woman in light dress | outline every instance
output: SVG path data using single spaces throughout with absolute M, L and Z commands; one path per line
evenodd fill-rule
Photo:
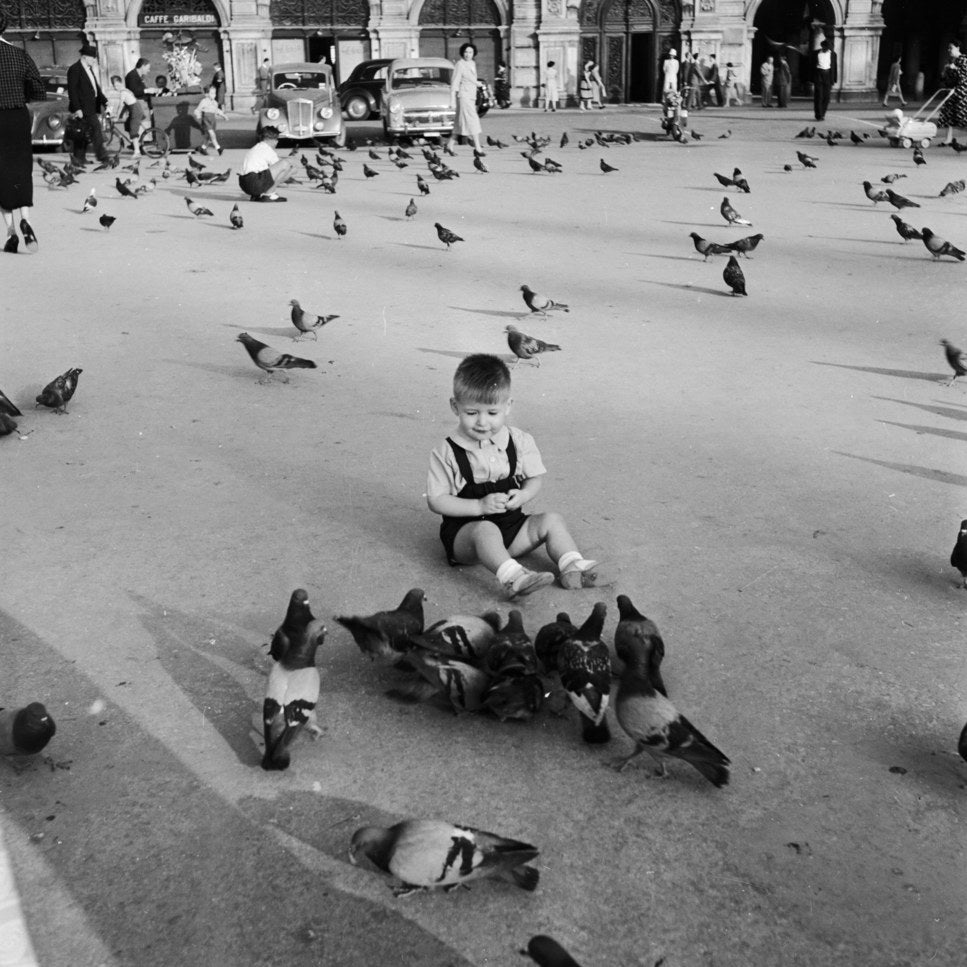
M 474 60 L 477 50 L 473 43 L 467 42 L 460 47 L 460 59 L 456 62 L 451 81 L 451 106 L 456 109 L 455 124 L 447 148 L 452 152 L 458 137 L 467 137 L 473 141 L 475 153 L 480 156 L 484 156 L 480 142 L 481 127 L 476 107 L 478 86 L 476 68 Z

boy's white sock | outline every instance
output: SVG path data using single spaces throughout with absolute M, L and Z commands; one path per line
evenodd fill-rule
M 581 571 L 585 570 L 590 567 L 594 566 L 595 562 L 583 558 L 580 552 L 576 551 L 567 552 L 561 556 L 558 562 L 559 573 L 563 573 L 566 569 L 571 568 Z
M 511 557 L 497 568 L 496 575 L 497 580 L 502 584 L 506 584 L 512 581 L 525 571 L 524 567 Z

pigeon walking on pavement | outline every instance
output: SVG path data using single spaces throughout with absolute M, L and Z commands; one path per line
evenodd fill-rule
M 82 207 L 82 213 L 86 213 L 98 205 L 98 200 L 96 197 L 96 188 L 92 187 Z
M 555 301 L 549 297 L 534 291 L 527 285 L 523 284 L 520 288 L 525 302 L 532 313 L 538 313 L 546 315 L 548 311 L 561 310 L 565 312 L 569 312 L 569 308 L 567 304 L 560 303 Z
M 116 178 L 116 188 L 120 195 L 124 197 L 130 197 L 134 199 L 138 199 L 138 195 L 127 186 L 120 178 Z
M 579 963 L 573 958 L 567 950 L 551 937 L 546 935 L 536 935 L 530 939 L 526 949 L 520 951 L 521 954 L 528 956 L 540 967 L 582 967 Z
M 864 181 L 863 186 L 867 198 L 872 201 L 875 205 L 889 200 L 886 190 L 874 187 L 869 181 Z
M 742 217 L 732 206 L 727 196 L 724 196 L 720 208 L 720 212 L 723 218 L 730 224 L 748 226 L 752 226 L 752 222 Z
M 919 204 L 895 192 L 888 187 L 885 191 L 889 202 L 898 210 L 908 207 L 921 207 Z
M 536 366 L 540 366 L 539 354 L 549 351 L 559 351 L 561 346 L 548 343 L 519 331 L 514 325 L 508 325 L 505 330 L 509 347 L 516 357 L 515 364 L 519 360 L 533 360 Z
M 191 198 L 185 197 L 185 201 L 188 209 L 194 217 L 201 217 L 208 216 L 213 217 L 214 213 L 206 207 L 194 204 Z
M 405 219 L 412 219 L 417 213 L 417 207 L 413 198 L 410 199 L 404 211 Z
M 540 876 L 538 869 L 525 865 L 538 857 L 540 851 L 530 844 L 467 826 L 436 820 L 408 819 L 389 827 L 368 826 L 356 830 L 352 837 L 349 853 L 350 861 L 356 866 L 360 854 L 367 856 L 379 869 L 401 881 L 393 890 L 394 896 L 401 897 L 417 891 L 442 888 L 449 890 L 475 879 L 496 876 L 508 876 L 520 887 L 531 892 L 537 888 Z
M 939 260 L 943 256 L 949 256 L 962 262 L 965 260 L 965 252 L 934 233 L 927 227 L 922 227 L 921 232 L 921 237 L 925 246 L 935 260 Z
M 409 590 L 397 609 L 377 612 L 366 616 L 336 616 L 335 620 L 349 631 L 361 651 L 371 659 L 397 657 L 407 650 L 409 637 L 422 634 L 424 627 L 423 603 L 426 594 L 420 587 Z
M 600 159 L 599 165 L 602 172 L 606 174 L 609 173 L 619 171 L 619 169 L 615 167 L 608 164 L 604 159 Z
M 733 296 L 738 295 L 747 296 L 746 286 L 744 274 L 735 256 L 731 255 L 723 273 L 723 278 L 727 285 L 731 288 Z
M 325 639 L 326 628 L 310 611 L 307 591 L 297 588 L 292 593 L 284 622 L 273 635 L 269 653 L 275 662 L 270 671 L 262 711 L 264 739 L 264 751 L 261 765 L 266 771 L 287 769 L 290 764 L 289 746 L 306 726 L 317 736 L 322 733 L 315 721 L 315 709 L 320 695 L 320 674 L 315 664 L 316 652 Z
M 109 230 L 116 220 L 116 217 L 104 213 L 98 218 L 99 223 L 105 230 Z
M 601 636 L 607 608 L 603 602 L 597 602 L 585 623 L 560 645 L 557 656 L 557 666 L 563 688 L 580 715 L 583 740 L 589 744 L 602 744 L 610 741 L 611 735 L 606 716 L 610 695 L 612 671 L 610 653 Z
M 690 232 L 690 236 L 693 240 L 694 247 L 699 254 L 703 255 L 705 261 L 708 260 L 709 255 L 726 254 L 730 251 L 730 246 L 713 242 L 704 238 L 695 232 Z
M 346 237 L 347 232 L 347 226 L 337 210 L 335 211 L 333 223 L 333 228 L 338 238 Z
M 922 233 L 913 226 L 903 220 L 898 214 L 894 213 L 890 217 L 893 221 L 900 237 L 905 241 L 915 239 L 922 240 Z
M 55 722 L 43 704 L 39 702 L 32 702 L 20 708 L 0 708 L 0 755 L 33 755 L 42 752 L 56 732 Z
M 735 241 L 726 246 L 727 250 L 734 251 L 744 256 L 748 259 L 752 259 L 749 253 L 755 250 L 764 237 L 762 233 L 758 233 Z
M 236 230 L 243 228 L 244 222 L 237 203 L 236 202 L 231 211 L 229 217 L 230 223 L 233 229 Z
M 434 224 L 439 240 L 445 244 L 448 251 L 453 243 L 465 241 L 464 239 L 445 227 L 440 223 L 436 222 Z
M 946 385 L 951 385 L 956 378 L 967 375 L 967 354 L 944 338 L 939 343 L 944 346 L 946 359 L 948 363 L 953 371 L 953 375 L 948 381 Z
M 298 300 L 292 299 L 290 303 L 291 311 L 290 315 L 292 323 L 299 332 L 298 336 L 292 338 L 297 341 L 305 335 L 311 332 L 315 340 L 319 339 L 316 331 L 340 316 L 333 314 L 323 316 L 308 313 L 303 310 Z
M 619 620 L 614 632 L 614 639 L 616 652 L 628 654 L 640 654 L 646 666 L 649 677 L 656 691 L 667 697 L 667 691 L 660 672 L 660 667 L 665 655 L 665 644 L 656 624 L 638 611 L 628 596 L 623 594 L 617 597 Z
M 76 390 L 79 375 L 84 371 L 80 368 L 71 368 L 47 384 L 42 391 L 36 398 L 36 405 L 42 405 L 52 409 L 57 413 L 67 414 L 67 404 L 72 398 Z
M 799 161 L 806 168 L 815 168 L 817 167 L 816 163 L 819 159 L 797 150 L 796 154 Z
M 960 572 L 962 582 L 960 587 L 967 590 L 967 518 L 961 521 L 956 541 L 950 559 L 950 564 Z
M 289 369 L 304 368 L 313 369 L 318 367 L 314 361 L 301 358 L 279 351 L 253 338 L 247 332 L 241 332 L 236 339 L 243 344 L 254 364 L 272 379 L 275 372 Z M 282 378 L 283 382 L 290 382 L 283 372 Z M 258 383 L 264 383 L 266 379 L 260 378 Z

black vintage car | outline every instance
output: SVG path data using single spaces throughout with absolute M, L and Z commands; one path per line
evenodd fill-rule
M 28 107 L 31 119 L 31 139 L 34 147 L 50 147 L 62 149 L 68 120 L 70 116 L 68 109 L 66 70 L 44 68 L 40 72 L 46 91 L 46 101 L 29 102 Z
M 374 59 L 361 62 L 353 70 L 346 81 L 339 85 L 339 94 L 343 112 L 349 120 L 364 120 L 379 115 L 382 95 L 385 85 L 387 69 L 392 59 Z

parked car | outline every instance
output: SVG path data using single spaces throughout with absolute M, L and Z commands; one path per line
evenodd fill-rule
M 392 63 L 391 59 L 375 59 L 361 62 L 352 71 L 346 81 L 341 84 L 338 89 L 344 115 L 351 120 L 363 120 L 379 115 L 383 91 L 388 67 Z
M 46 100 L 27 103 L 31 119 L 31 139 L 34 147 L 48 147 L 63 148 L 66 125 L 69 118 L 66 71 L 44 69 L 40 71 L 46 90 Z
M 450 84 L 454 66 L 446 58 L 421 58 L 399 58 L 392 61 L 387 70 L 381 108 L 384 129 L 388 137 L 433 136 L 440 137 L 451 134 L 455 121 L 455 111 L 451 104 Z
M 257 121 L 257 132 L 270 125 L 279 128 L 281 139 L 301 141 L 331 140 L 340 145 L 344 144 L 346 133 L 342 119 L 340 99 L 335 86 L 331 65 L 322 63 L 295 62 L 273 65 L 270 69 L 270 87 Z

